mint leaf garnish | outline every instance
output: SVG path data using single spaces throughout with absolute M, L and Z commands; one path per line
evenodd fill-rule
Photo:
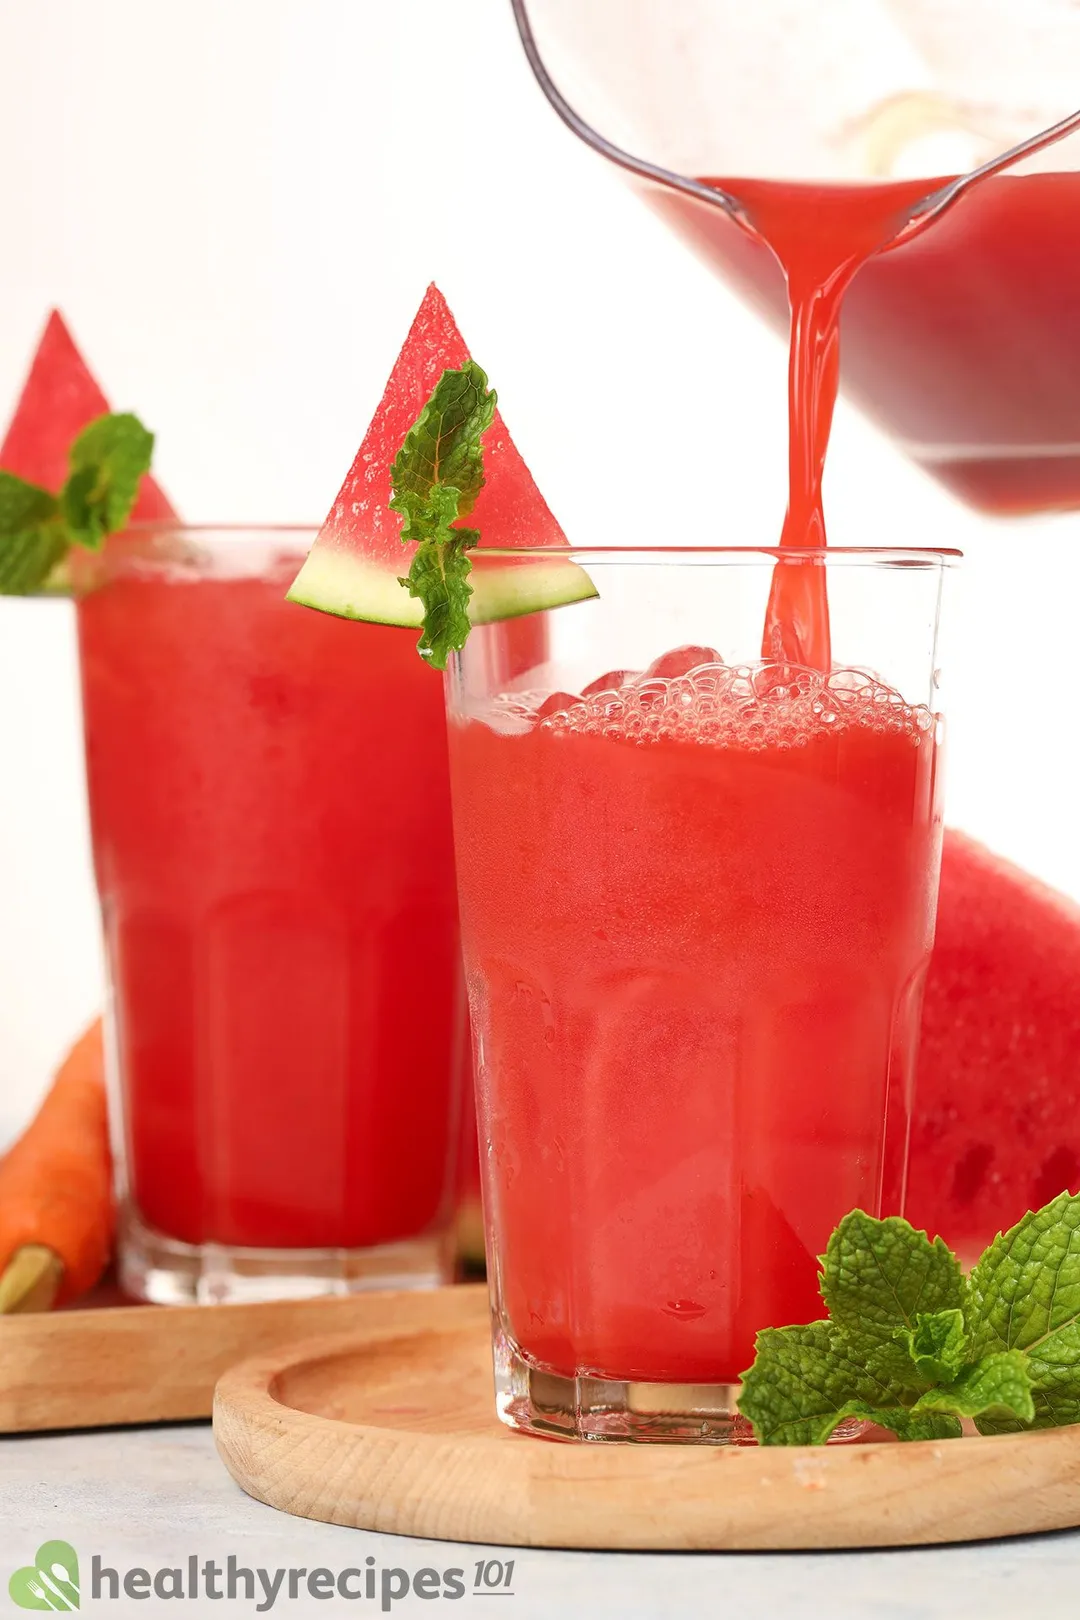
M 876 1220 L 858 1209 L 842 1219 L 822 1256 L 821 1292 L 830 1315 L 826 1321 L 759 1332 L 754 1365 L 744 1376 L 739 1406 L 762 1444 L 821 1444 L 849 1417 L 890 1428 L 901 1440 L 953 1438 L 962 1433 L 962 1419 L 973 1420 L 982 1434 L 1000 1433 L 1080 1422 L 1080 1198 L 1064 1193 L 995 1240 L 966 1279 L 955 1256 L 940 1238 L 932 1240 L 898 1217 Z
M 42 586 L 66 549 L 66 540 L 58 518 L 57 500 L 49 492 L 0 469 L 0 594 L 15 595 L 32 593 Z
M 60 510 L 71 541 L 93 550 L 99 549 L 107 535 L 124 529 L 137 498 L 140 481 L 151 465 L 154 437 L 134 415 L 114 413 L 94 420 L 77 436 L 70 450 L 70 474 L 59 496 Z
M 107 535 L 125 528 L 133 508 L 142 476 L 149 470 L 154 438 L 133 415 L 105 415 L 92 422 L 77 436 L 70 451 L 70 473 L 58 496 L 0 469 L 0 595 L 29 594 L 44 589 L 72 546 L 99 549 Z
M 470 513 L 484 483 L 482 437 L 492 424 L 497 397 L 481 367 L 470 360 L 460 370 L 445 370 L 391 465 L 392 509 L 402 515 L 401 541 L 418 544 L 408 575 L 399 582 L 424 605 L 424 620 L 419 646 L 420 654 L 437 669 L 445 669 L 449 654 L 463 647 L 469 631 L 468 605 L 472 592 L 468 552 L 481 538 L 477 530 L 455 526 Z

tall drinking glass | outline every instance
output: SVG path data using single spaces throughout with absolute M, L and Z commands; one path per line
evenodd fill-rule
M 946 552 L 703 550 L 574 552 L 599 587 L 598 599 L 549 614 L 544 662 L 524 671 L 509 658 L 505 625 L 475 628 L 449 679 L 450 759 L 463 942 L 475 1048 L 498 1409 L 506 1424 L 532 1432 L 593 1439 L 726 1441 L 747 1436 L 733 1404 L 760 1328 L 820 1318 L 816 1260 L 837 1220 L 856 1205 L 875 1215 L 901 1211 L 922 987 L 932 945 L 941 834 L 941 729 L 937 637 Z M 835 658 L 828 672 L 760 659 L 761 627 L 775 567 L 827 569 Z
M 288 604 L 284 595 L 314 536 L 298 529 L 212 530 L 156 526 L 112 543 L 81 594 L 78 617 L 90 813 L 110 977 L 110 1048 L 124 1208 L 119 1267 L 127 1291 L 160 1302 L 262 1298 L 447 1281 L 458 1129 L 453 1083 L 459 973 L 444 720 L 440 689 L 401 632 L 341 621 Z

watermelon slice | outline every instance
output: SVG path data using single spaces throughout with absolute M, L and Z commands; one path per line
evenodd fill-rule
M 967 1262 L 1030 1209 L 1037 1209 L 1063 1190 L 1080 1190 L 1080 906 L 963 835 L 949 831 L 945 840 L 936 941 L 926 990 L 914 1118 L 907 1215 L 916 1226 L 942 1235 Z
M 0 468 L 56 494 L 68 474 L 68 452 L 75 437 L 89 422 L 110 411 L 110 406 L 74 342 L 60 312 L 52 310 L 42 334 L 13 417 L 0 450 Z M 161 489 L 148 474 L 143 480 L 131 521 L 171 521 L 178 515 Z
M 378 409 L 321 532 L 288 595 L 291 600 L 345 617 L 401 626 L 420 626 L 424 608 L 398 582 L 407 571 L 416 546 L 405 547 L 400 540 L 401 517 L 389 510 L 392 461 L 444 370 L 461 367 L 471 356 L 441 292 L 431 284 L 395 363 Z M 467 522 L 480 531 L 483 549 L 564 548 L 567 542 L 497 412 L 484 441 L 485 485 Z M 589 576 L 568 558 L 508 559 L 473 569 L 470 617 L 475 624 L 510 618 L 597 595 Z

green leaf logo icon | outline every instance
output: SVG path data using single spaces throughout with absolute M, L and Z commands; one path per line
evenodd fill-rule
M 61 1612 L 78 1610 L 80 1606 L 79 1570 L 77 1554 L 71 1544 L 61 1540 L 50 1540 L 38 1547 L 34 1563 L 15 1571 L 9 1582 L 9 1593 L 13 1602 L 22 1609 Z

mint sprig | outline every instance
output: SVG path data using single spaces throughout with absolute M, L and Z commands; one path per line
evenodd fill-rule
M 962 1433 L 962 1419 L 972 1419 L 981 1434 L 999 1434 L 1080 1422 L 1080 1197 L 1064 1193 L 995 1239 L 968 1276 L 941 1237 L 932 1240 L 899 1217 L 877 1220 L 856 1209 L 840 1221 L 821 1260 L 820 1288 L 829 1317 L 806 1325 L 764 1330 L 757 1335 L 754 1364 L 743 1376 L 739 1408 L 762 1444 L 823 1444 L 845 1419 L 871 1420 L 904 1440 L 953 1438 Z
M 444 371 L 392 464 L 390 508 L 402 515 L 401 541 L 418 545 L 407 576 L 399 582 L 423 604 L 424 616 L 419 651 L 436 669 L 444 670 L 450 653 L 463 647 L 469 631 L 468 603 L 471 597 L 469 550 L 479 542 L 479 531 L 456 525 L 471 513 L 484 482 L 482 437 L 492 424 L 497 397 L 481 367 L 470 360 L 461 369 Z
M 55 495 L 8 472 L 0 471 L 0 595 L 30 594 L 45 587 L 73 545 L 97 551 L 107 536 L 125 528 L 137 498 L 140 481 L 150 467 L 154 438 L 133 414 L 107 414 L 92 421 L 74 440 L 69 453 L 69 473 L 61 490 Z

